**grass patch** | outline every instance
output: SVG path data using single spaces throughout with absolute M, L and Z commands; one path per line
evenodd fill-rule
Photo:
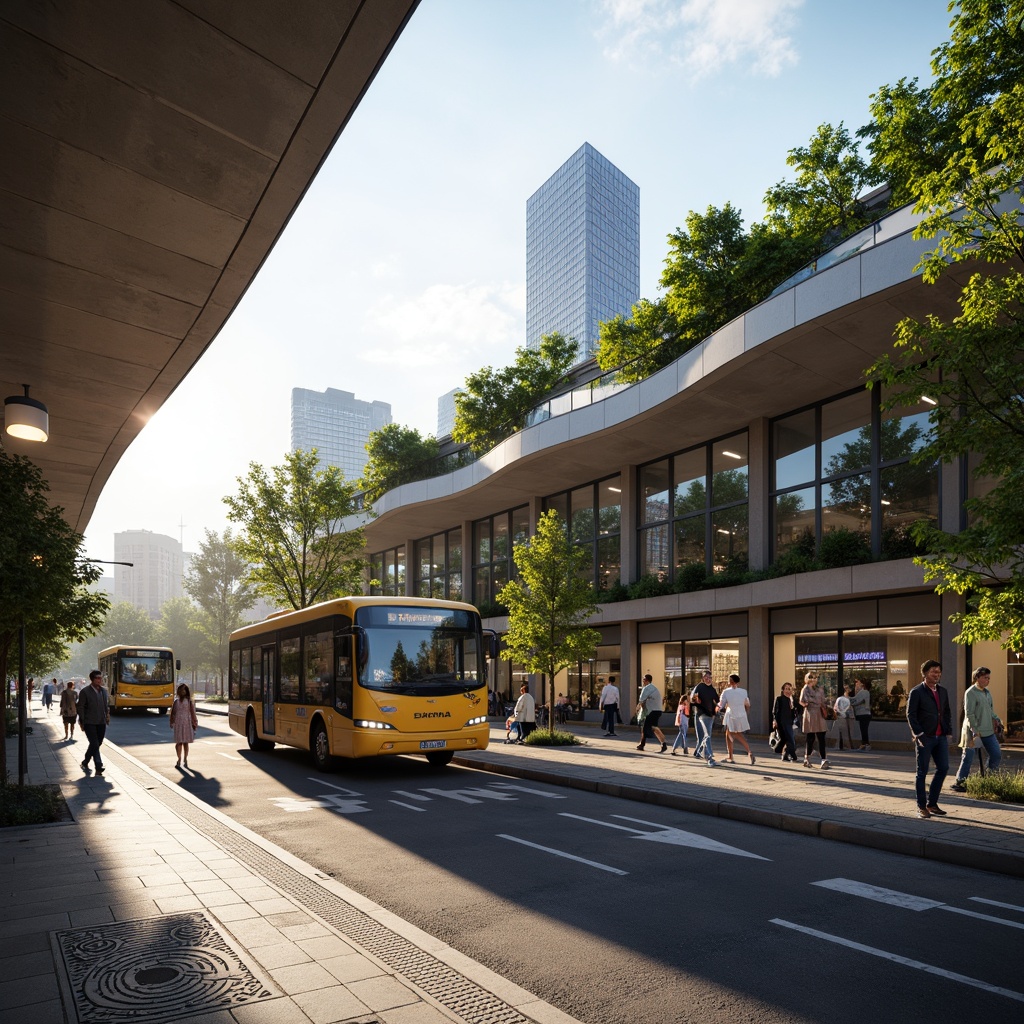
M 216 704 L 228 704 L 230 699 L 226 696 L 217 694 L 213 694 L 203 698 L 203 703 Z
M 19 787 L 11 784 L 0 784 L 0 827 L 42 824 L 73 820 L 59 787 L 55 785 L 40 785 Z
M 524 745 L 549 746 L 568 746 L 583 745 L 583 741 L 573 734 L 565 731 L 557 730 L 553 732 L 546 729 L 536 729 L 524 740 Z
M 1019 769 L 1014 772 L 990 771 L 984 776 L 973 774 L 966 779 L 967 794 L 974 798 L 1001 802 L 1024 803 L 1024 770 Z

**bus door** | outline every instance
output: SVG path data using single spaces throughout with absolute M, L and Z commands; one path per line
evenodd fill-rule
M 261 648 L 261 664 L 264 690 L 263 691 L 263 733 L 273 735 L 275 731 L 276 669 L 276 646 Z

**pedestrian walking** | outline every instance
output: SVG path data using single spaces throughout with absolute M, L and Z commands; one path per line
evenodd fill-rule
M 869 730 L 871 719 L 871 693 L 870 684 L 863 677 L 856 677 L 854 681 L 854 693 L 851 699 L 851 704 L 854 716 L 860 732 L 860 751 L 870 751 Z
M 738 741 L 746 750 L 751 766 L 757 762 L 744 733 L 750 728 L 747 713 L 750 707 L 750 701 L 746 690 L 739 686 L 740 676 L 734 673 L 729 675 L 728 686 L 721 695 L 718 707 L 724 712 L 723 721 L 725 732 L 727 755 L 725 760 L 729 763 L 734 763 L 734 742 Z
M 647 740 L 654 737 L 661 743 L 660 752 L 665 752 L 668 746 L 664 736 L 658 725 L 664 707 L 662 695 L 654 685 L 652 675 L 648 673 L 643 676 L 643 685 L 638 696 L 637 714 L 638 722 L 641 728 L 641 739 L 637 749 L 643 752 Z
M 718 694 L 711 682 L 712 676 L 710 671 L 705 670 L 702 674 L 701 682 L 696 685 L 690 695 L 691 706 L 696 710 L 695 727 L 697 742 L 694 752 L 694 757 L 705 759 L 707 765 L 712 767 L 717 766 L 712 749 L 712 734 L 718 699 Z
M 529 734 L 536 729 L 536 706 L 534 698 L 530 695 L 527 683 L 522 683 L 520 689 L 520 695 L 515 706 L 512 717 L 518 729 L 519 739 L 513 742 L 523 743 Z
M 682 746 L 684 755 L 688 754 L 687 739 L 690 711 L 690 703 L 688 698 L 684 693 L 678 703 L 675 715 L 675 724 L 677 728 L 677 734 L 671 749 L 671 754 L 675 755 L 679 747 Z
M 602 729 L 605 736 L 616 736 L 615 727 L 620 698 L 619 688 L 610 679 L 602 688 L 599 699 L 599 708 L 602 712 Z
M 198 721 L 194 702 L 187 684 L 181 683 L 176 690 L 177 695 L 170 710 L 169 725 L 173 732 L 177 759 L 175 768 L 188 768 L 189 745 L 194 742 Z
M 74 684 L 69 682 L 61 694 L 59 708 L 64 727 L 64 739 L 74 741 L 74 733 L 77 716 L 77 705 Z
M 89 685 L 84 687 L 78 695 L 77 710 L 80 723 L 89 741 L 89 745 L 81 765 L 82 770 L 88 773 L 90 759 L 94 763 L 96 775 L 104 775 L 104 768 L 100 750 L 110 718 L 109 707 L 109 694 L 103 683 L 102 673 L 98 670 L 91 670 L 89 678 Z
M 965 690 L 964 705 L 964 722 L 961 736 L 962 756 L 952 789 L 958 792 L 966 792 L 966 780 L 970 772 L 976 749 L 985 751 L 989 756 L 988 769 L 992 771 L 998 768 L 1002 757 L 998 735 L 1002 724 L 995 714 L 992 695 L 988 688 L 991 676 L 989 668 L 979 667 L 972 673 L 972 685 Z
M 803 767 L 811 767 L 810 760 L 816 740 L 821 754 L 820 768 L 825 771 L 831 767 L 827 757 L 826 747 L 825 698 L 824 692 L 819 686 L 819 678 L 817 673 L 812 671 L 805 674 L 805 684 L 801 691 L 799 701 L 803 709 L 802 729 L 806 735 L 806 750 Z
M 921 667 L 922 681 L 910 691 L 907 706 L 907 719 L 915 744 L 916 761 L 915 792 L 918 817 L 946 816 L 946 812 L 938 807 L 937 801 L 948 772 L 949 757 L 947 737 L 952 733 L 950 707 L 947 691 L 940 684 L 942 671 L 941 664 L 934 660 L 926 660 Z M 934 761 L 935 771 L 926 795 L 926 780 L 929 764 Z
M 832 728 L 837 738 L 837 749 L 842 750 L 844 739 L 847 751 L 852 751 L 854 747 L 852 732 L 853 721 L 852 700 L 852 691 L 848 686 L 837 697 L 833 705 L 834 719 Z
M 782 685 L 781 691 L 774 703 L 772 713 L 772 726 L 778 733 L 782 741 L 783 748 L 781 758 L 785 762 L 793 762 L 797 761 L 794 731 L 797 710 L 793 697 L 793 685 L 787 682 Z
M 42 690 L 42 703 L 48 714 L 51 713 L 53 697 L 56 692 L 57 686 L 57 681 L 54 677 L 51 682 L 44 683 Z

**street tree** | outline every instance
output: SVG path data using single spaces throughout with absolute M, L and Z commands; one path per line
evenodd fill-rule
M 139 608 L 128 601 L 120 601 L 111 606 L 97 634 L 95 641 L 96 652 L 111 645 L 148 646 L 157 643 L 157 625 L 146 610 Z
M 198 670 L 205 665 L 216 664 L 216 651 L 209 639 L 204 612 L 186 597 L 175 597 L 164 602 L 160 610 L 160 619 L 155 625 L 155 633 L 161 646 L 171 647 L 175 660 L 181 661 L 183 671 L 191 673 L 194 682 Z
M 0 446 L 0 634 L 0 677 L 6 690 L 12 655 L 17 660 L 20 631 L 25 630 L 26 647 L 40 659 L 56 664 L 65 656 L 71 643 L 89 636 L 100 624 L 109 603 L 105 595 L 87 589 L 100 578 L 100 568 L 83 557 L 83 537 L 63 519 L 63 509 L 50 505 L 47 497 L 48 487 L 38 466 L 26 457 L 12 455 Z M 6 781 L 6 739 L 0 734 L 0 776 Z
M 368 458 L 362 480 L 365 502 L 370 505 L 389 490 L 404 483 L 425 478 L 429 473 L 430 463 L 438 456 L 440 449 L 438 441 L 431 435 L 423 436 L 417 429 L 393 423 L 370 433 L 366 446 Z
M 528 415 L 562 380 L 577 358 L 578 342 L 557 332 L 543 336 L 537 349 L 517 347 L 514 364 L 499 370 L 487 366 L 467 377 L 462 391 L 455 395 L 456 414 L 452 437 L 456 442 L 466 443 L 478 454 L 483 454 L 524 426 Z
M 536 533 L 527 542 L 514 544 L 513 555 L 518 577 L 506 583 L 496 598 L 509 609 L 509 627 L 504 641 L 509 657 L 531 672 L 545 674 L 551 685 L 551 700 L 548 719 L 550 731 L 554 732 L 554 680 L 559 671 L 591 657 L 600 641 L 600 631 L 586 626 L 587 619 L 597 610 L 590 578 L 591 556 L 586 548 L 572 543 L 566 526 L 556 510 L 548 510 L 539 520 Z
M 913 526 L 914 536 L 929 552 L 917 560 L 939 593 L 956 593 L 966 598 L 966 612 L 958 617 L 960 642 L 997 641 L 1010 651 L 1024 649 L 1024 451 L 1024 220 L 1020 181 L 1024 175 L 1024 0 L 961 0 L 954 15 L 950 39 L 933 52 L 934 82 L 925 99 L 932 114 L 952 121 L 941 167 L 919 176 L 917 209 L 924 214 L 916 236 L 936 239 L 936 246 L 921 261 L 922 278 L 931 285 L 947 277 L 952 267 L 966 281 L 958 295 L 959 313 L 949 318 L 903 319 L 896 329 L 894 349 L 867 370 L 871 384 L 882 384 L 885 405 L 913 406 L 925 395 L 933 401 L 930 439 L 915 455 L 916 462 L 970 460 L 978 488 L 966 504 L 966 529 L 947 533 L 924 521 Z
M 223 499 L 228 508 L 228 520 L 242 528 L 240 534 L 231 540 L 236 553 L 249 566 L 245 581 L 260 595 L 297 609 L 336 597 L 361 592 L 363 563 L 359 556 L 365 544 L 362 529 L 346 529 L 343 520 L 356 512 L 356 483 L 345 480 L 337 467 L 321 467 L 315 448 L 308 452 L 298 450 L 285 454 L 285 463 L 267 470 L 261 465 L 251 462 L 247 476 L 237 478 L 238 492 Z
M 245 612 L 253 605 L 256 595 L 254 587 L 248 580 L 249 563 L 240 557 L 233 544 L 232 532 L 229 528 L 221 535 L 206 528 L 197 554 L 192 560 L 184 580 L 184 588 L 203 614 L 196 622 L 208 641 L 206 662 L 218 668 L 219 692 L 223 695 L 225 675 L 228 663 L 228 639 L 231 633 L 245 622 Z

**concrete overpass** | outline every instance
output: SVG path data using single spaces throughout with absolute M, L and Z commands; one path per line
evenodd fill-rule
M 69 524 L 84 532 L 104 484 L 127 447 L 202 355 L 239 302 L 419 2 L 414 0 L 15 0 L 0 5 L 0 367 L 0 397 L 22 395 L 22 383 L 49 408 L 50 437 L 42 445 L 2 435 L 7 451 L 28 456 L 40 465 Z

